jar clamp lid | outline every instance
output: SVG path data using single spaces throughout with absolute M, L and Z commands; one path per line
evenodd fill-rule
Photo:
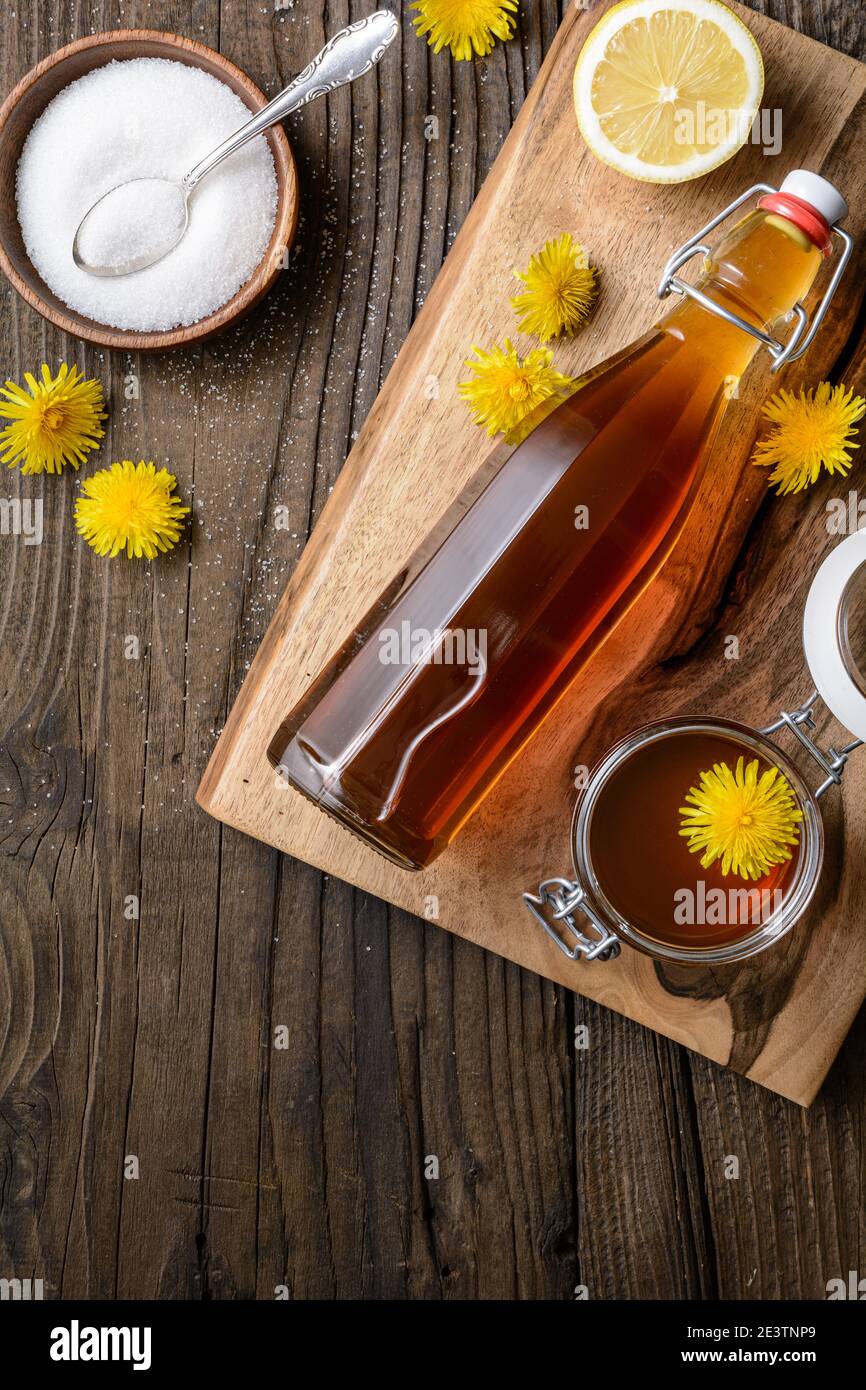
M 570 959 L 607 960 L 619 955 L 621 939 L 648 953 L 672 960 L 709 962 L 741 959 L 765 948 L 787 932 L 802 915 L 812 897 L 821 868 L 823 845 L 818 798 L 839 782 L 849 755 L 866 740 L 866 682 L 858 675 L 848 642 L 848 613 L 854 578 L 866 565 L 866 531 L 858 531 L 839 544 L 823 562 L 810 587 L 803 620 L 804 651 L 815 689 L 799 708 L 783 712 L 775 722 L 760 731 L 719 719 L 715 728 L 738 730 L 743 742 L 781 766 L 797 791 L 803 807 L 805 869 L 798 875 L 792 897 L 774 919 L 740 943 L 717 950 L 667 948 L 652 941 L 622 918 L 599 892 L 588 847 L 587 827 L 594 803 L 610 775 L 645 743 L 697 725 L 712 725 L 714 721 L 681 719 L 643 727 L 609 751 L 594 770 L 575 807 L 572 841 L 576 878 L 554 877 L 543 880 L 536 894 L 522 894 L 527 908 L 559 950 Z M 825 778 L 813 793 L 769 736 L 788 729 L 821 769 Z M 815 728 L 814 709 L 819 697 L 840 723 L 857 737 L 839 750 L 820 747 L 812 736 Z
M 866 531 L 857 531 L 836 547 L 821 565 L 811 585 L 804 613 L 803 636 L 805 656 L 816 688 L 823 701 L 842 725 L 856 735 L 859 741 L 866 741 L 866 690 L 851 658 L 848 636 L 849 605 L 854 578 L 866 561 Z

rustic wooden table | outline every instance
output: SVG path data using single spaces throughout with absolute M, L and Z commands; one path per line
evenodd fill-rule
M 44 497 L 45 542 L 30 548 L 3 537 L 0 924 L 0 1276 L 44 1278 L 46 1297 L 273 1298 L 280 1287 L 296 1298 L 559 1298 L 648 1298 L 678 1299 L 823 1297 L 828 1279 L 866 1268 L 863 1204 L 866 1018 L 860 1015 L 818 1099 L 808 1113 L 614 1015 L 220 826 L 194 806 L 193 792 L 251 657 L 345 455 L 536 72 L 561 17 L 553 2 L 521 5 L 520 38 L 475 65 L 435 57 L 405 24 L 401 54 L 374 78 L 294 117 L 289 126 L 302 182 L 298 246 L 283 280 L 251 320 L 202 349 L 159 358 L 110 356 L 53 333 L 3 285 L 3 374 L 16 378 L 39 362 L 75 361 L 110 389 L 110 424 L 100 461 L 141 456 L 167 462 L 196 506 L 190 545 L 153 565 L 101 560 L 76 539 L 70 520 L 75 479 L 7 477 L 9 495 Z M 58 0 L 21 0 L 1 18 L 4 92 L 40 57 L 83 33 L 122 26 L 173 30 L 222 49 L 273 94 L 354 11 L 293 0 L 96 0 L 71 8 Z M 754 6 L 847 53 L 866 57 L 866 8 L 857 0 L 751 0 Z M 573 1046 L 579 1024 L 589 1025 L 590 1049 Z M 439 139 L 425 138 L 426 116 L 438 117 Z

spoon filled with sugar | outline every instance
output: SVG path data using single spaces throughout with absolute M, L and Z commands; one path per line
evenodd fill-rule
M 284 91 L 192 168 L 180 181 L 154 177 L 139 177 L 114 186 L 94 203 L 79 223 L 71 250 L 76 266 L 94 276 L 113 277 L 140 271 L 162 260 L 182 240 L 189 222 L 189 198 L 195 188 L 215 167 L 254 138 L 307 103 L 333 91 L 371 70 L 397 35 L 400 23 L 390 11 L 380 10 L 338 32 Z

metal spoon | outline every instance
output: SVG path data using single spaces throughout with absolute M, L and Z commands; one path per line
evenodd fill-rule
M 308 102 L 329 93 L 371 70 L 399 32 L 399 20 L 390 12 L 381 9 L 365 19 L 355 22 L 335 35 L 282 93 L 190 170 L 179 182 L 167 179 L 141 178 L 126 181 L 108 191 L 89 209 L 76 230 L 72 251 L 74 262 L 81 269 L 95 276 L 114 277 L 139 271 L 161 260 L 178 244 L 187 229 L 189 218 L 189 198 L 193 190 L 212 169 L 248 142 Z M 105 254 L 105 234 L 126 205 L 127 221 L 140 229 L 142 211 L 155 207 L 157 199 L 162 201 L 163 221 L 153 240 L 140 253 L 124 261 L 100 263 Z

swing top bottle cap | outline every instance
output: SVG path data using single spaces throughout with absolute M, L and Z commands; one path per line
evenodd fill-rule
M 807 170 L 794 170 L 786 176 L 779 190 L 780 194 L 787 194 L 807 204 L 819 214 L 831 227 L 847 217 L 849 209 L 846 201 L 832 183 L 819 175 Z
M 786 176 L 778 192 L 770 193 L 759 199 L 758 206 L 791 222 L 828 258 L 831 253 L 831 229 L 849 214 L 847 202 L 829 181 L 811 171 L 795 170 Z

